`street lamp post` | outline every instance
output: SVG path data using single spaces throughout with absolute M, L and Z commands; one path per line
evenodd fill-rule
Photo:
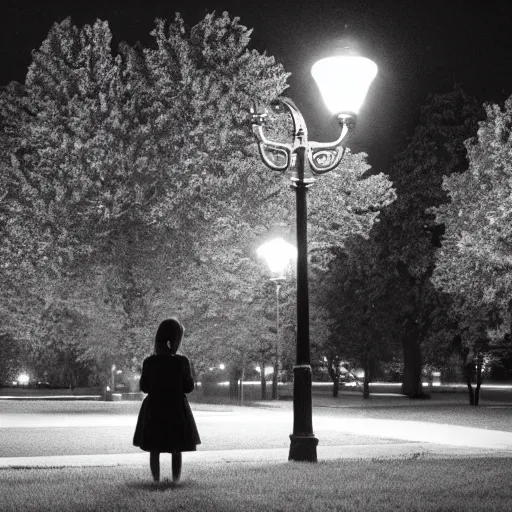
M 275 171 L 284 172 L 291 169 L 291 179 L 296 195 L 297 277 L 297 312 L 296 363 L 294 367 L 293 406 L 293 432 L 290 436 L 289 460 L 316 462 L 318 440 L 314 435 L 312 423 L 312 410 L 309 326 L 308 272 L 307 249 L 307 211 L 306 192 L 316 179 L 312 175 L 321 175 L 334 169 L 342 159 L 345 149 L 342 143 L 348 134 L 355 126 L 356 115 L 377 72 L 377 67 L 371 60 L 349 54 L 322 59 L 313 66 L 312 73 L 327 106 L 338 119 L 341 130 L 339 138 L 331 143 L 321 143 L 309 141 L 306 124 L 300 111 L 291 99 L 281 96 L 270 104 L 277 114 L 287 110 L 293 121 L 293 143 L 274 142 L 266 138 L 263 129 L 268 113 L 255 105 L 251 108 L 253 132 L 257 141 L 261 158 L 265 165 Z
M 278 397 L 278 385 L 279 361 L 279 352 L 280 354 L 279 345 L 280 336 L 279 325 L 280 327 L 279 319 L 279 315 L 280 289 L 285 277 L 276 277 L 270 279 L 275 283 L 276 297 L 276 331 L 274 351 L 274 362 L 272 384 L 272 399 L 277 401 Z
M 279 347 L 280 333 L 279 329 L 280 323 L 279 313 L 280 301 L 280 291 L 282 284 L 285 280 L 284 273 L 292 260 L 297 258 L 297 249 L 292 245 L 280 238 L 278 238 L 265 243 L 257 249 L 257 254 L 265 260 L 272 274 L 275 275 L 269 279 L 275 284 L 276 296 L 276 333 L 274 347 L 274 357 L 272 387 L 272 399 L 278 399 L 278 384 L 279 362 Z

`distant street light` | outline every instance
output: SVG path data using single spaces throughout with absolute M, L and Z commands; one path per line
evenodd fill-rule
M 293 407 L 294 421 L 289 454 L 289 460 L 308 461 L 317 461 L 317 448 L 318 440 L 314 435 L 312 424 L 311 372 L 310 359 L 308 278 L 307 257 L 307 217 L 306 192 L 316 179 L 312 175 L 321 175 L 334 169 L 342 159 L 345 149 L 342 142 L 355 126 L 355 119 L 377 70 L 377 66 L 372 61 L 355 55 L 345 49 L 343 55 L 322 59 L 313 66 L 312 73 L 327 106 L 337 118 L 341 128 L 340 138 L 331 143 L 309 142 L 306 124 L 300 111 L 291 99 L 281 96 L 270 104 L 277 114 L 286 111 L 291 115 L 293 123 L 293 143 L 274 142 L 266 138 L 262 129 L 269 113 L 255 104 L 251 110 L 253 132 L 257 141 L 261 159 L 271 170 L 284 172 L 292 168 L 290 177 L 296 193 L 296 216 L 298 257 L 297 262 L 297 354 L 294 375 Z
M 24 373 L 23 373 L 18 376 L 17 381 L 20 385 L 24 385 L 27 386 L 29 382 L 30 379 L 28 374 Z
M 257 255 L 265 260 L 273 276 L 269 279 L 275 283 L 276 297 L 276 333 L 274 347 L 274 358 L 272 382 L 272 399 L 278 399 L 278 388 L 279 358 L 280 352 L 279 347 L 280 333 L 279 329 L 280 323 L 279 311 L 280 301 L 280 288 L 285 279 L 284 275 L 285 271 L 293 260 L 297 258 L 297 248 L 279 237 L 263 244 L 257 250 Z

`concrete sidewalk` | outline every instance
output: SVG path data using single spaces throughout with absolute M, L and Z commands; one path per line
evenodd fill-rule
M 318 462 L 323 461 L 345 459 L 383 459 L 422 458 L 458 458 L 491 457 L 512 457 L 512 451 L 469 447 L 459 447 L 426 443 L 400 443 L 393 444 L 356 445 L 338 446 L 318 446 L 317 450 Z M 147 466 L 149 459 L 149 454 L 145 452 L 140 453 L 30 457 L 0 458 L 0 468 L 31 468 L 54 467 L 116 466 Z M 183 453 L 183 464 L 259 463 L 282 463 L 288 461 L 288 447 L 279 449 L 235 450 L 224 450 L 187 452 Z M 162 454 L 162 463 L 170 462 L 172 457 L 168 454 Z
M 320 426 L 324 429 L 366 436 L 375 438 L 368 444 L 322 445 L 321 430 L 316 433 L 321 440 L 317 450 L 319 461 L 341 459 L 434 458 L 499 457 L 512 457 L 512 432 L 456 425 L 403 420 L 346 417 L 341 424 L 336 418 L 324 417 Z M 22 457 L 0 457 L 0 467 L 7 468 L 67 467 L 88 466 L 147 465 L 149 456 L 146 452 L 134 453 Z M 252 449 L 204 450 L 200 449 L 196 452 L 183 453 L 184 464 L 255 463 L 280 463 L 288 461 L 288 448 Z M 314 409 L 346 407 L 359 407 L 370 408 L 401 404 L 434 406 L 441 403 L 446 404 L 463 403 L 460 397 L 436 397 L 428 401 L 413 401 L 401 396 L 380 396 L 365 402 L 359 396 L 356 406 L 355 397 L 313 397 Z M 225 413 L 245 409 L 253 415 L 258 413 L 257 408 L 274 410 L 274 415 L 289 415 L 293 406 L 291 401 L 252 402 L 250 408 L 242 408 L 236 405 L 225 406 L 209 406 L 210 410 L 221 407 Z M 115 415 L 110 419 L 116 424 L 133 424 L 133 417 L 124 415 Z M 12 428 L 20 425 L 8 422 L 9 417 L 5 414 L 2 422 Z M 162 462 L 170 461 L 170 455 L 162 454 Z M 201 404 L 191 403 L 193 410 L 202 408 Z M 387 438 L 385 444 L 376 438 Z M 80 424 L 84 423 L 84 416 L 80 415 Z M 63 426 L 70 426 L 69 422 L 64 422 Z M 507 409 L 512 405 L 502 404 Z M 492 407 L 501 407 L 495 403 Z

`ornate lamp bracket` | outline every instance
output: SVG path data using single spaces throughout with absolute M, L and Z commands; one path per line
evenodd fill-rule
M 328 143 L 309 142 L 308 137 L 307 126 L 301 113 L 293 101 L 286 97 L 279 97 L 270 104 L 275 113 L 282 113 L 285 108 L 290 114 L 293 120 L 294 136 L 293 144 L 276 142 L 270 140 L 265 137 L 263 129 L 268 113 L 266 109 L 262 110 L 255 102 L 250 111 L 252 118 L 252 128 L 258 144 L 258 148 L 263 162 L 272 170 L 283 172 L 295 166 L 295 158 L 298 148 L 304 148 L 312 173 L 317 175 L 326 173 L 334 169 L 339 163 L 343 157 L 345 149 L 342 143 L 355 126 L 355 115 L 349 114 L 342 114 L 338 116 L 341 129 L 340 137 L 336 141 Z M 308 180 L 313 182 L 313 177 Z
M 340 137 L 336 141 L 329 143 L 309 142 L 308 160 L 313 174 L 319 175 L 324 174 L 334 169 L 340 162 L 344 155 L 345 147 L 342 143 L 353 130 L 355 126 L 355 115 L 349 114 L 339 114 L 338 119 L 341 129 Z
M 263 131 L 263 127 L 266 121 L 268 114 L 267 110 L 262 110 L 255 104 L 250 110 L 252 118 L 252 129 L 257 141 L 260 156 L 265 165 L 272 170 L 283 172 L 289 169 L 292 163 L 292 158 L 293 148 L 290 144 L 275 142 L 266 138 Z

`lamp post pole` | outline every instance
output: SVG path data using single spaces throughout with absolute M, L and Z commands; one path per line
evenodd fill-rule
M 278 399 L 278 375 L 279 371 L 280 341 L 280 295 L 280 291 L 284 278 L 282 277 L 270 278 L 275 283 L 276 297 L 276 334 L 274 348 L 274 363 L 272 385 L 272 399 Z
M 262 131 L 267 113 L 258 111 L 256 105 L 251 111 L 253 115 L 253 131 L 257 140 L 261 158 L 265 164 L 273 170 L 282 171 L 292 168 L 291 181 L 296 194 L 297 277 L 297 318 L 296 363 L 293 369 L 294 376 L 293 393 L 293 431 L 290 437 L 289 460 L 317 462 L 317 439 L 314 435 L 312 421 L 312 378 L 310 361 L 309 313 L 308 274 L 307 205 L 307 190 L 315 180 L 306 170 L 310 169 L 317 174 L 322 174 L 335 168 L 343 157 L 344 149 L 341 142 L 354 124 L 347 121 L 354 118 L 347 116 L 340 116 L 341 136 L 332 143 L 308 142 L 306 126 L 302 115 L 292 100 L 281 97 L 271 104 L 274 111 L 281 113 L 285 109 L 290 113 L 294 124 L 294 139 L 293 144 L 273 142 L 267 139 Z M 308 159 L 309 169 L 305 167 Z
M 290 436 L 289 460 L 302 460 L 316 462 L 317 458 L 316 448 L 318 441 L 313 432 L 312 417 L 312 379 L 310 361 L 309 314 L 308 272 L 307 207 L 307 189 L 308 185 L 304 180 L 305 156 L 305 147 L 301 145 L 295 150 L 296 158 L 297 180 L 293 182 L 296 194 L 296 225 L 297 247 L 297 317 L 296 364 L 293 369 L 294 378 L 293 389 L 293 407 L 294 413 L 293 432 Z
M 291 169 L 291 180 L 296 193 L 297 278 L 297 332 L 296 363 L 294 367 L 293 408 L 293 432 L 290 436 L 289 460 L 316 462 L 318 439 L 314 436 L 312 422 L 312 384 L 310 360 L 307 229 L 307 190 L 315 180 L 312 175 L 321 175 L 335 169 L 343 157 L 344 149 L 342 142 L 355 125 L 356 115 L 377 72 L 377 67 L 372 61 L 355 55 L 345 47 L 342 55 L 323 59 L 313 65 L 312 72 L 328 107 L 338 120 L 341 130 L 339 138 L 331 143 L 309 142 L 306 124 L 300 111 L 291 99 L 281 96 L 270 104 L 275 113 L 289 113 L 293 122 L 293 144 L 272 141 L 266 138 L 263 129 L 268 113 L 256 104 L 251 108 L 253 132 L 257 141 L 260 156 L 265 165 L 275 171 L 284 172 Z

